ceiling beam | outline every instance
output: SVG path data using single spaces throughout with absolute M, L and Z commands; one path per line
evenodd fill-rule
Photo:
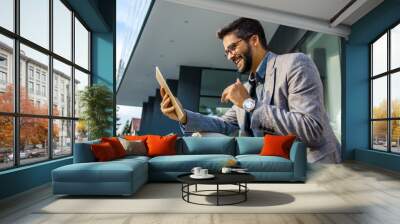
M 335 27 L 337 26 L 344 21 L 349 17 L 357 10 L 366 3 L 367 3 L 368 0 L 354 0 L 352 1 L 351 1 L 330 20 L 330 25 L 331 27 Z
M 195 7 L 227 14 L 243 17 L 249 17 L 264 21 L 297 28 L 318 32 L 335 35 L 343 37 L 347 37 L 350 33 L 350 27 L 343 25 L 339 25 L 332 27 L 328 21 L 303 16 L 277 10 L 257 7 L 242 3 L 237 3 L 220 0 L 164 0 L 166 1 L 193 7 Z

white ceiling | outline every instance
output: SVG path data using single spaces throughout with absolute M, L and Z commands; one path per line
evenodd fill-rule
M 151 14 L 144 29 L 130 63 L 127 68 L 124 79 L 122 82 L 117 95 L 117 104 L 123 105 L 142 106 L 143 102 L 147 101 L 148 96 L 153 96 L 158 85 L 155 79 L 155 65 L 159 66 L 164 76 L 170 79 L 178 79 L 180 65 L 235 69 L 233 65 L 230 61 L 225 59 L 221 42 L 216 36 L 216 31 L 220 28 L 228 24 L 238 17 L 230 15 L 173 3 L 170 2 L 157 0 L 154 4 Z M 265 22 L 262 22 L 268 41 L 270 40 L 279 25 Z
M 252 0 L 250 1 L 246 1 L 246 4 L 266 9 L 273 9 L 279 11 L 308 17 L 312 18 L 321 19 L 328 21 L 339 11 L 348 3 L 352 0 Z M 227 2 L 243 3 L 243 0 L 223 0 Z
M 350 26 L 360 18 L 382 2 L 384 0 L 357 0 L 336 25 L 331 25 L 329 21 L 351 0 L 253 0 L 249 1 L 237 0 L 156 0 L 149 18 L 146 24 L 130 63 L 127 68 L 117 94 L 117 104 L 139 106 L 148 99 L 148 96 L 154 96 L 157 85 L 154 75 L 154 66 L 158 65 L 165 76 L 171 79 L 178 79 L 179 65 L 225 68 L 234 69 L 233 65 L 224 58 L 222 45 L 216 37 L 217 30 L 240 16 L 252 17 L 261 21 L 266 33 L 269 42 L 279 25 L 283 25 L 346 37 L 350 32 Z

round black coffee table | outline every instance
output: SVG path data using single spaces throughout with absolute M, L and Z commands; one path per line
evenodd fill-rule
M 215 177 L 211 179 L 194 179 L 190 177 L 191 173 L 187 174 L 178 175 L 177 180 L 182 183 L 182 199 L 187 202 L 190 203 L 202 205 L 217 205 L 217 206 L 238 204 L 247 200 L 247 193 L 249 190 L 246 184 L 255 180 L 255 178 L 253 175 L 246 173 L 231 173 L 225 174 L 219 173 L 213 174 Z M 190 200 L 190 196 L 216 197 L 216 204 L 206 204 L 194 202 Z M 231 197 L 234 196 L 240 196 L 239 200 L 229 203 L 221 203 L 221 197 Z M 216 185 L 216 190 L 198 190 L 196 185 Z M 234 185 L 238 186 L 237 190 L 228 190 L 220 189 L 220 185 Z M 196 186 L 194 191 L 190 191 L 190 186 L 194 186 L 192 185 Z M 210 192 L 215 192 L 215 194 L 205 194 Z

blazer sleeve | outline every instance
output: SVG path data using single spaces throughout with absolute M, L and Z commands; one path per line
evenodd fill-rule
M 186 109 L 187 117 L 187 122 L 185 125 L 181 125 L 182 129 L 185 133 L 189 132 L 212 132 L 219 133 L 227 135 L 232 135 L 236 134 L 239 129 L 238 123 L 237 121 L 236 112 L 234 108 L 230 108 L 222 117 L 211 116 L 207 116 L 202 114 L 193 112 Z
M 303 142 L 310 146 L 319 146 L 323 132 L 323 127 L 322 123 L 324 107 L 323 102 L 323 93 L 322 84 L 317 70 L 315 65 L 307 56 L 303 55 L 301 59 L 292 64 L 288 71 L 287 78 L 288 105 L 289 111 L 273 105 L 261 104 L 253 113 L 251 126 L 254 128 L 259 128 L 268 130 L 272 130 L 276 133 L 281 135 L 294 134 Z

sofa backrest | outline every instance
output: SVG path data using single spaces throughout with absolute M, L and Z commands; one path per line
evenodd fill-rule
M 183 137 L 178 141 L 180 141 L 177 146 L 177 154 L 188 154 L 192 155 L 197 154 L 220 154 L 235 155 L 235 139 L 232 137 Z
M 262 137 L 237 137 L 236 140 L 237 144 L 236 145 L 236 155 L 251 154 L 258 154 L 260 153 L 264 143 L 264 138 Z
M 77 163 L 94 162 L 96 161 L 94 155 L 91 150 L 91 145 L 100 143 L 100 142 L 99 138 L 98 140 L 88 141 L 87 142 L 75 143 L 73 157 L 73 163 Z

